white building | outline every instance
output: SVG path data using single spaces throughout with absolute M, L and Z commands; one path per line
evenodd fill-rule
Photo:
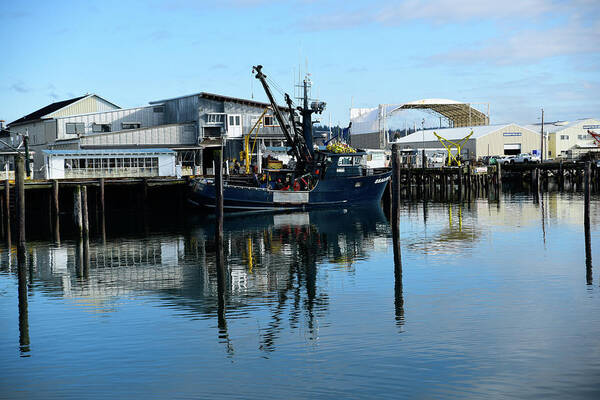
M 467 127 L 425 130 L 416 132 L 401 138 L 394 142 L 399 144 L 402 150 L 410 149 L 415 150 L 427 149 L 429 154 L 433 149 L 446 154 L 446 150 L 433 132 L 450 141 L 457 142 L 466 137 L 473 131 L 473 135 L 463 144 L 461 154 L 463 159 L 478 158 L 489 155 L 509 155 L 523 153 L 539 153 L 540 145 L 540 133 L 516 124 L 508 124 L 504 125 L 491 125 Z
M 155 149 L 142 149 L 64 150 L 42 150 L 45 159 L 44 170 L 46 179 L 85 178 L 112 177 L 146 177 L 169 176 L 181 176 L 181 170 L 176 168 L 176 152 L 169 149 L 153 148 Z
M 597 145 L 592 136 L 588 134 L 588 130 L 594 131 L 600 134 L 600 120 L 596 119 L 588 118 L 571 121 L 565 121 L 549 122 L 544 124 L 544 132 L 546 136 L 547 149 L 545 152 L 545 156 L 550 159 L 555 158 L 566 157 L 571 153 L 580 153 L 590 151 L 596 151 L 600 150 Z M 536 124 L 527 126 L 531 129 L 540 132 L 541 130 L 541 124 Z

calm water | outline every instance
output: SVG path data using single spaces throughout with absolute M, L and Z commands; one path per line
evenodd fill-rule
M 402 275 L 395 279 L 391 230 L 382 210 L 347 210 L 228 218 L 225 223 L 226 285 L 217 285 L 212 220 L 195 215 L 172 225 L 140 229 L 137 220 L 125 220 L 125 227 L 84 243 L 71 240 L 28 242 L 27 258 L 20 270 L 15 252 L 2 247 L 0 261 L 0 398 L 93 398 L 473 398 L 496 397 L 537 398 L 600 398 L 600 267 L 586 270 L 583 225 L 583 202 L 580 194 L 549 194 L 540 205 L 525 195 L 505 195 L 499 205 L 483 199 L 467 204 L 403 203 L 401 230 Z M 600 260 L 600 198 L 592 202 L 592 260 Z

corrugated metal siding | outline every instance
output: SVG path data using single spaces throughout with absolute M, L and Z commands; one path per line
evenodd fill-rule
M 350 137 L 351 141 L 351 145 L 356 148 L 367 149 L 379 149 L 380 145 L 380 135 L 377 131 L 373 133 L 364 134 L 356 135 L 351 135 Z
M 196 145 L 195 124 L 174 124 L 170 125 L 165 125 L 143 129 L 139 129 L 108 133 L 91 135 L 87 136 L 81 138 L 81 146 L 91 147 L 137 145 L 163 145 L 167 146 L 180 145 Z
M 206 126 L 214 127 L 214 124 L 207 124 L 207 114 L 212 113 L 220 113 L 242 115 L 242 131 L 245 136 L 248 133 L 256 120 L 265 108 L 230 102 L 226 102 L 210 99 L 202 98 L 197 95 L 190 96 L 166 101 L 164 103 L 165 110 L 164 123 L 169 124 L 180 123 L 196 122 L 198 137 L 203 138 L 203 128 Z M 280 128 L 276 127 L 262 127 L 259 135 L 277 138 L 283 138 L 283 134 Z M 227 123 L 223 127 L 227 129 Z
M 75 135 L 70 135 L 66 134 L 66 123 L 81 122 L 85 124 L 85 134 L 95 134 L 93 131 L 93 124 L 111 124 L 111 132 L 122 131 L 122 123 L 132 122 L 136 122 L 140 123 L 142 128 L 155 126 L 164 124 L 164 112 L 154 112 L 155 106 L 141 107 L 129 109 L 119 109 L 111 111 L 66 117 L 57 119 L 58 129 L 58 138 L 61 139 L 75 137 Z
M 56 141 L 57 129 L 56 131 L 57 124 L 56 120 L 50 120 L 44 122 L 45 134 L 45 138 L 44 143 L 50 143 L 54 142 L 55 139 Z
M 189 96 L 164 102 L 165 112 L 165 123 L 184 123 L 196 121 L 198 120 L 198 96 Z
M 90 113 L 119 109 L 118 107 L 111 104 L 96 96 L 90 96 L 74 103 L 47 116 L 48 117 L 58 118 L 59 117 Z

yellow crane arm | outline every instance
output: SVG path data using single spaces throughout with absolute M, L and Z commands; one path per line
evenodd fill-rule
M 257 136 L 261 125 L 263 124 L 263 119 L 265 115 L 270 108 L 271 107 L 266 107 L 247 135 L 244 140 L 245 165 L 246 174 L 250 174 L 250 170 L 251 152 L 253 154 L 256 143 Z M 256 129 L 254 141 L 251 150 L 249 144 L 251 135 Z
M 474 132 L 472 129 L 468 135 L 456 142 L 451 141 L 441 136 L 435 132 L 432 133 L 437 137 L 440 142 L 446 149 L 448 153 L 448 166 L 452 165 L 451 164 L 451 159 L 453 159 L 459 167 L 461 165 L 459 157 L 460 157 L 462 147 L 468 140 L 472 136 Z M 451 151 L 454 146 L 457 150 L 457 157 L 454 156 Z M 445 144 L 449 143 L 450 145 Z

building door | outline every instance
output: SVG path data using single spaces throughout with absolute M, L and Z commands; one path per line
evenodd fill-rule
M 242 137 L 242 119 L 240 114 L 236 115 L 230 114 L 228 115 L 227 136 L 229 138 L 238 138 Z
M 519 143 L 515 144 L 504 144 L 504 155 L 517 155 L 521 153 L 521 145 L 522 144 Z

